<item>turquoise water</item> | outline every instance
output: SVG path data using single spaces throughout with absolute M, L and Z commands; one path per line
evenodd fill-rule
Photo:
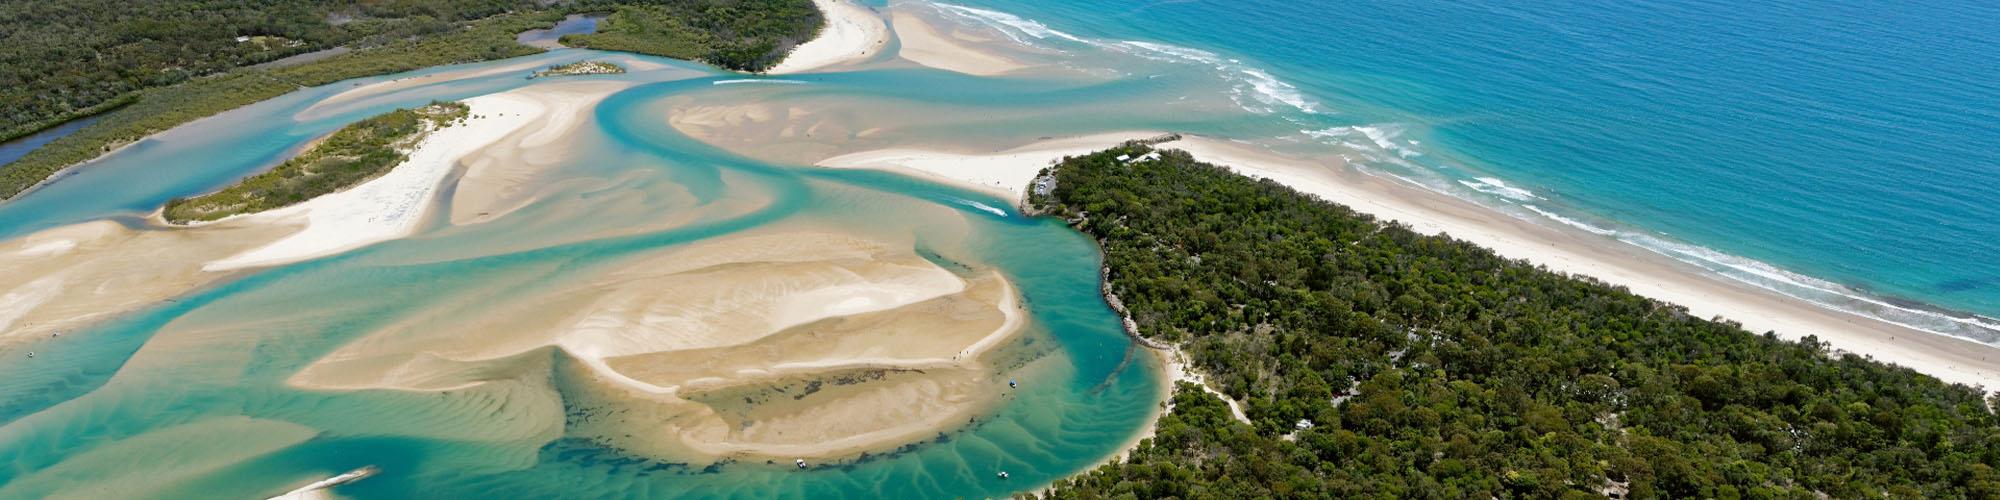
M 2000 85 L 2000 11 L 1991 2 L 1726 2 L 1699 0 L 1624 2 L 1334 2 L 1306 1 L 1164 2 L 1149 0 L 965 0 L 952 3 L 1001 13 L 983 15 L 1034 43 L 1072 48 L 1133 39 L 1207 51 L 1213 58 L 1188 57 L 1187 65 L 1214 67 L 1218 85 L 1250 95 L 1245 104 L 1293 127 L 1269 140 L 1319 143 L 1349 151 L 1364 167 L 1547 223 L 1566 223 L 1628 241 L 1725 275 L 1833 307 L 1990 343 L 2000 342 L 2000 266 Z
M 253 496 L 279 492 L 300 482 L 374 464 L 383 473 L 337 491 L 361 498 L 467 497 L 495 491 L 532 497 L 695 496 L 699 497 L 1000 495 L 1052 481 L 1102 459 L 1131 438 L 1159 401 L 1158 367 L 1130 342 L 1098 294 L 1095 245 L 1055 221 L 1025 218 L 992 196 L 883 173 L 805 169 L 754 161 L 684 138 L 657 118 L 658 102 L 680 95 L 725 96 L 754 87 L 714 83 L 740 77 L 666 60 L 584 51 L 563 51 L 527 59 L 533 67 L 594 57 L 669 66 L 615 77 L 648 83 L 607 98 L 579 140 L 593 149 L 566 160 L 562 170 L 580 178 L 614 179 L 612 187 L 556 194 L 494 224 L 426 229 L 422 235 L 316 261 L 259 271 L 89 329 L 0 351 L 10 361 L 37 350 L 37 360 L 0 365 L 0 497 L 35 497 L 78 490 L 103 472 L 143 466 L 121 443 L 191 433 L 218 419 L 243 417 L 305 426 L 314 437 L 260 456 L 147 487 L 165 497 Z M 1017 373 L 1027 390 L 970 426 L 894 451 L 804 471 L 759 463 L 697 468 L 630 455 L 576 438 L 509 438 L 508 415 L 537 405 L 503 383 L 444 393 L 305 391 L 284 384 L 286 377 L 334 349 L 390 324 L 474 297 L 538 289 L 647 252 L 777 224 L 802 222 L 863 232 L 916 235 L 922 249 L 975 270 L 998 269 L 1018 287 L 1032 318 L 1025 344 L 1041 368 Z M 0 206 L 0 233 L 17 234 L 83 220 L 137 216 L 171 197 L 206 191 L 267 166 L 310 139 L 351 121 L 394 107 L 479 95 L 530 84 L 519 72 L 445 79 L 319 111 L 311 105 L 357 84 L 520 64 L 518 60 L 424 71 L 312 89 L 232 112 L 220 119 L 270 124 L 259 128 L 190 126 L 150 139 L 15 202 Z M 957 76 L 895 70 L 881 73 L 808 77 L 798 97 L 890 95 L 970 107 L 1032 101 L 1048 116 L 1089 94 L 1072 82 L 975 86 L 904 85 Z M 684 225 L 633 236 L 569 239 L 564 232 L 644 222 L 607 214 L 573 219 L 592 197 L 624 191 L 658 194 L 663 185 L 684 189 L 710 207 L 744 196 L 774 200 L 753 210 L 716 212 Z M 961 214 L 971 233 L 939 232 L 928 222 L 942 214 Z M 1071 127 L 1133 126 L 1114 116 L 1084 120 Z M 253 443 L 279 432 L 246 429 L 228 438 Z M 1003 122 L 964 125 L 967 134 L 1016 126 Z M 470 402 L 513 401 L 504 412 Z
M 1025 219 L 992 196 L 878 172 L 822 170 L 747 158 L 683 136 L 661 118 L 672 103 L 772 103 L 829 108 L 893 126 L 884 141 L 1002 146 L 1049 136 L 1123 130 L 1177 130 L 1345 155 L 1366 171 L 1408 181 L 1531 219 L 1576 225 L 1806 299 L 1992 343 L 1992 328 L 1909 303 L 2000 315 L 2000 198 L 1990 188 L 2000 169 L 1991 6 L 1745 6 L 1687 2 L 1604 5 L 1198 2 L 968 0 L 963 3 L 871 2 L 985 30 L 1077 72 L 976 77 L 889 63 L 783 79 L 804 85 L 717 84 L 740 76 L 661 59 L 576 50 L 344 82 L 287 95 L 154 136 L 0 208 L 0 239 L 93 219 L 135 220 L 171 198 L 209 191 L 273 164 L 317 137 L 368 115 L 439 99 L 461 99 L 536 84 L 519 71 L 467 77 L 465 71 L 602 59 L 664 67 L 595 78 L 647 82 L 608 98 L 580 133 L 591 151 L 564 160 L 559 172 L 580 181 L 496 222 L 458 228 L 439 221 L 415 236 L 324 259 L 259 271 L 61 337 L 1 348 L 0 498 L 74 493 L 110 472 L 145 466 L 148 438 L 191 445 L 172 461 L 196 462 L 228 451 L 194 450 L 208 424 L 257 419 L 221 441 L 244 448 L 301 428 L 311 437 L 148 487 L 166 498 L 252 497 L 371 464 L 382 474 L 335 490 L 359 498 L 508 496 L 941 497 L 1007 495 L 1075 472 L 1116 451 L 1158 403 L 1159 382 L 1098 296 L 1095 246 L 1052 221 Z M 1025 344 L 1045 368 L 1020 373 L 1029 389 L 976 424 L 895 452 L 803 472 L 752 462 L 703 469 L 646 459 L 571 437 L 523 435 L 509 415 L 564 410 L 524 394 L 545 385 L 515 381 L 444 393 L 301 391 L 283 381 L 311 362 L 380 328 L 464 302 L 541 290 L 655 251 L 775 225 L 797 223 L 909 236 L 944 260 L 1001 272 L 1019 287 L 1032 318 Z M 406 88 L 325 108 L 313 106 L 355 86 L 417 78 Z M 689 223 L 607 238 L 598 230 L 646 225 L 683 209 L 699 212 Z M 698 199 L 693 209 L 664 202 L 672 191 Z M 930 223 L 940 218 L 967 220 L 963 234 Z M 723 209 L 736 199 L 770 199 L 747 209 Z

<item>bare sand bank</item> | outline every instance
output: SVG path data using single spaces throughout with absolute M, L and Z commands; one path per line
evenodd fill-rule
M 924 66 L 973 75 L 988 76 L 1005 73 L 1024 68 L 1028 65 L 988 51 L 977 48 L 971 43 L 981 40 L 951 28 L 948 32 L 940 32 L 939 27 L 918 16 L 898 11 L 891 14 L 891 22 L 895 36 L 900 43 L 899 57 Z
M 95 221 L 44 230 L 15 240 L 0 243 L 0 344 L 32 341 L 72 331 L 112 317 L 175 297 L 227 276 L 223 273 L 209 272 L 202 267 L 212 259 L 248 249 L 298 230 L 298 226 L 285 223 L 265 224 L 223 224 L 191 229 L 130 228 L 111 221 Z
M 909 148 L 887 149 L 847 154 L 818 161 L 817 166 L 833 168 L 862 168 L 884 170 L 916 175 L 982 190 L 1016 202 L 1023 200 L 1029 183 L 1040 171 L 1065 157 L 1080 155 L 1112 147 L 1128 141 L 1162 135 L 1157 132 L 1134 131 L 1108 133 L 1042 140 L 1026 145 L 997 151 L 961 153 Z
M 880 51 L 887 43 L 889 31 L 881 17 L 870 9 L 856 4 L 851 0 L 813 0 L 825 18 L 825 25 L 814 39 L 798 45 L 777 65 L 768 70 L 768 74 L 789 74 L 806 72 L 864 60 Z
M 542 101 L 519 91 L 466 99 L 470 117 L 462 123 L 433 131 L 408 155 L 408 159 L 384 175 L 353 187 L 288 207 L 230 219 L 237 224 L 289 224 L 303 221 L 304 229 L 267 245 L 208 263 L 203 268 L 214 271 L 278 265 L 332 255 L 413 234 L 459 159 L 543 118 L 549 110 Z
M 417 230 L 448 174 L 460 165 L 460 160 L 506 137 L 516 137 L 496 162 L 490 154 L 469 167 L 470 182 L 461 183 L 466 210 L 495 211 L 490 206 L 525 203 L 517 182 L 548 163 L 544 157 L 578 125 L 577 116 L 553 117 L 549 114 L 583 115 L 593 103 L 624 85 L 599 82 L 562 82 L 467 100 L 473 116 L 461 124 L 433 132 L 409 154 L 409 160 L 374 180 L 291 207 L 188 226 L 127 227 L 111 221 L 96 221 L 49 229 L 0 244 L 0 342 L 15 342 L 47 337 L 175 297 L 230 276 L 230 271 L 304 261 L 406 236 Z
M 324 390 L 454 391 L 517 378 L 533 358 L 556 354 L 555 378 L 565 404 L 582 411 L 565 432 L 640 454 L 698 462 L 729 458 L 839 457 L 900 446 L 959 426 L 997 399 L 992 370 L 981 359 L 1017 335 L 1025 320 L 1012 287 L 996 274 L 960 276 L 913 253 L 913 240 L 886 241 L 833 232 L 794 227 L 765 229 L 673 248 L 545 289 L 467 301 L 462 308 L 435 312 L 371 334 L 324 357 L 292 377 L 294 386 Z
M 536 188 L 542 186 L 543 174 L 571 155 L 576 130 L 592 116 L 591 112 L 600 101 L 611 94 L 630 87 L 632 83 L 613 81 L 578 81 L 537 85 L 508 93 L 526 98 L 533 103 L 517 105 L 517 109 L 495 110 L 507 114 L 519 113 L 530 122 L 511 132 L 504 138 L 466 155 L 458 161 L 463 173 L 456 182 L 449 209 L 451 224 L 459 225 L 488 221 L 506 215 L 533 201 Z

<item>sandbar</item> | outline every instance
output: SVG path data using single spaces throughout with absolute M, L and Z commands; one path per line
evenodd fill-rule
M 540 100 L 517 93 L 500 93 L 464 100 L 470 108 L 468 120 L 432 132 L 409 154 L 407 160 L 381 176 L 351 188 L 280 209 L 242 216 L 249 223 L 284 223 L 303 220 L 305 229 L 262 247 L 205 264 L 204 269 L 215 271 L 286 264 L 335 254 L 408 235 L 417 230 L 425 212 L 429 209 L 458 160 L 542 118 L 549 110 Z
M 317 390 L 460 391 L 497 381 L 515 381 L 553 355 L 551 378 L 574 415 L 564 433 L 641 455 L 699 463 L 729 458 L 839 457 L 903 446 L 961 425 L 999 399 L 994 370 L 982 360 L 1017 336 L 1026 320 L 1014 290 L 997 272 L 952 272 L 916 254 L 909 235 L 884 239 L 787 224 L 660 250 L 536 289 L 465 300 L 462 306 L 442 308 L 372 333 L 325 356 L 290 378 L 292 385 Z
M 818 166 L 832 168 L 861 168 L 883 170 L 916 175 L 981 190 L 1018 202 L 1024 199 L 1029 184 L 1039 172 L 1065 157 L 1082 155 L 1119 145 L 1125 142 L 1161 135 L 1157 132 L 1132 131 L 1107 133 L 1043 140 L 1017 147 L 991 152 L 950 152 L 911 148 L 894 148 L 846 154 L 819 161 Z
M 924 66 L 973 75 L 988 76 L 1005 73 L 1027 67 L 1027 65 L 968 45 L 953 34 L 940 33 L 936 27 L 918 16 L 902 12 L 894 12 L 891 17 L 894 32 L 900 44 L 899 57 Z

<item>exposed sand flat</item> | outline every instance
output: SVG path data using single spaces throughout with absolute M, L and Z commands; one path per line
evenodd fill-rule
M 403 162 L 384 175 L 345 190 L 322 196 L 297 205 L 240 217 L 247 223 L 290 224 L 302 221 L 306 229 L 267 245 L 206 264 L 207 270 L 223 270 L 280 265 L 331 255 L 408 235 L 414 232 L 458 160 L 544 117 L 550 109 L 539 99 L 523 93 L 500 93 L 464 100 L 471 110 L 465 122 L 432 131 Z
M 878 14 L 849 0 L 813 0 L 823 14 L 825 25 L 817 37 L 796 47 L 777 65 L 768 70 L 768 74 L 786 74 L 806 72 L 863 60 L 874 54 L 887 44 L 889 29 Z
M 867 168 L 909 173 L 984 190 L 1017 202 L 1025 197 L 1027 186 L 1040 171 L 1065 157 L 1086 154 L 1121 144 L 1127 141 L 1158 136 L 1158 132 L 1135 132 L 1108 133 L 1046 140 L 1010 149 L 987 153 L 956 153 L 919 149 L 888 149 L 847 154 L 819 161 L 818 166 L 834 168 Z
M 775 100 L 710 104 L 694 99 L 676 100 L 667 117 L 668 123 L 678 131 L 709 144 L 754 158 L 782 163 L 803 164 L 838 154 L 857 142 L 870 143 L 869 136 L 880 131 L 858 130 L 858 124 L 875 121 L 849 106 L 855 103 L 803 103 L 795 105 Z
M 544 172 L 572 155 L 570 145 L 577 129 L 591 116 L 596 104 L 609 95 L 633 85 L 627 82 L 611 81 L 573 81 L 538 85 L 513 91 L 507 94 L 528 98 L 544 109 L 535 120 L 504 138 L 463 158 L 460 162 L 464 172 L 457 182 L 451 201 L 450 220 L 455 225 L 486 221 L 503 216 L 533 201 L 533 190 Z
M 338 349 L 292 377 L 293 385 L 328 390 L 461 390 L 500 380 L 517 380 L 552 348 L 559 349 L 557 375 L 565 403 L 592 416 L 572 423 L 571 433 L 644 454 L 696 461 L 730 457 L 838 456 L 899 446 L 960 424 L 994 400 L 990 370 L 979 360 L 1017 334 L 1025 320 L 1012 287 L 996 274 L 962 277 L 914 254 L 911 241 L 884 241 L 808 229 L 762 229 L 749 234 L 706 240 L 641 258 L 544 289 L 470 299 L 458 310 L 441 311 L 385 329 Z
M 203 270 L 204 262 L 272 240 L 298 229 L 292 225 L 219 224 L 189 229 L 132 229 L 110 221 L 96 221 L 49 229 L 0 244 L 0 343 L 27 341 L 81 328 L 110 317 L 162 301 L 228 276 Z
M 1316 163 L 1280 157 L 1250 146 L 1207 138 L 1192 137 L 1162 146 L 1183 149 L 1208 162 L 1226 166 L 1250 176 L 1270 179 L 1381 218 L 1401 221 L 1426 234 L 1444 233 L 1495 250 L 1498 254 L 1530 261 L 1557 271 L 1594 278 L 1625 287 L 1638 294 L 1685 306 L 1695 317 L 1726 317 L 1754 332 L 1773 331 L 1787 340 L 1813 335 L 1837 348 L 1910 368 L 1950 382 L 2000 389 L 2000 349 L 1956 338 L 1933 334 L 1827 308 L 1707 274 L 1691 266 L 1602 236 L 1522 221 L 1460 200 L 1351 171 L 1336 160 Z
M 891 19 L 895 34 L 901 45 L 898 55 L 902 58 L 924 66 L 973 75 L 988 76 L 1000 74 L 1023 68 L 1027 65 L 990 52 L 978 49 L 968 44 L 955 32 L 949 35 L 938 32 L 937 27 L 917 16 L 902 12 L 894 12 Z
M 528 201 L 521 184 L 559 159 L 580 119 L 602 97 L 627 86 L 617 82 L 562 82 L 467 100 L 476 118 L 434 132 L 401 164 L 382 176 L 349 189 L 286 208 L 195 225 L 133 229 L 108 221 L 94 221 L 51 229 L 0 243 L 0 342 L 21 341 L 75 329 L 179 295 L 229 276 L 227 271 L 309 260 L 404 236 L 416 230 L 451 170 L 460 164 L 459 160 L 507 137 L 504 147 L 477 157 L 455 201 L 475 212 L 501 212 Z

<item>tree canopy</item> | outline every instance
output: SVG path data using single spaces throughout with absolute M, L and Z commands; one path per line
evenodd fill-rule
M 1662 497 L 1754 498 L 1879 497 L 2000 498 L 2000 430 L 1983 392 L 1850 354 L 1835 354 L 1813 337 L 1797 343 L 1688 315 L 1683 309 L 1592 280 L 1559 274 L 1448 237 L 1426 236 L 1270 182 L 1245 178 L 1170 149 L 1157 160 L 1118 162 L 1117 155 L 1142 156 L 1152 149 L 1139 143 L 1065 161 L 1053 168 L 1054 190 L 1031 197 L 1033 208 L 1060 217 L 1102 242 L 1110 289 L 1124 304 L 1146 338 L 1180 344 L 1223 393 L 1246 403 L 1251 426 L 1234 421 L 1216 396 L 1184 384 L 1153 438 L 1123 463 L 1110 464 L 1057 484 L 1052 494 L 1061 498 L 1230 498 L 1301 497 L 1437 498 Z

